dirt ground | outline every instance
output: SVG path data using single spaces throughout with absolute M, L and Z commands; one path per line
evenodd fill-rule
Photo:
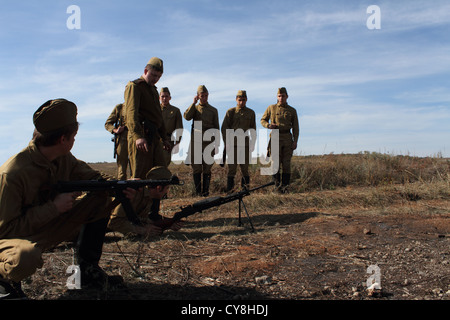
M 29 298 L 37 300 L 202 300 L 218 300 L 237 301 L 264 300 L 450 300 L 450 201 L 445 199 L 404 201 L 382 208 L 364 208 L 351 206 L 327 209 L 307 208 L 284 205 L 277 210 L 249 209 L 249 218 L 242 212 L 242 225 L 238 226 L 238 202 L 232 203 L 188 217 L 183 228 L 179 232 L 169 231 L 155 239 L 130 239 L 113 232 L 107 234 L 101 265 L 109 274 L 123 275 L 126 287 L 94 292 L 67 289 L 66 282 L 70 274 L 65 271 L 73 262 L 73 250 L 71 244 L 63 244 L 44 255 L 45 265 L 22 285 Z M 162 212 L 170 217 L 186 200 L 167 199 L 163 201 Z M 368 278 L 374 278 L 382 289 L 368 290 Z M 253 202 L 262 201 L 264 194 L 255 194 L 245 198 L 254 197 Z M 250 221 L 254 227 L 252 232 Z

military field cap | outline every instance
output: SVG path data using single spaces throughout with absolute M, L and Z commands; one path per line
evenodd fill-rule
M 240 90 L 238 91 L 236 96 L 238 97 L 242 97 L 247 98 L 247 95 L 245 90 Z
M 163 72 L 163 62 L 160 58 L 154 57 L 153 57 L 148 61 L 147 65 L 149 65 L 162 72 Z
M 77 123 L 77 108 L 74 103 L 64 99 L 54 99 L 46 102 L 40 106 L 33 116 L 33 122 L 37 130 L 42 134 L 50 133 L 57 130 L 69 125 Z
M 169 88 L 165 87 L 163 87 L 162 89 L 161 87 L 160 94 L 164 92 L 168 93 L 170 96 L 170 93 Z
M 208 91 L 205 85 L 200 85 L 197 90 L 197 93 L 201 93 L 203 92 L 208 93 Z
M 161 166 L 157 166 L 153 168 L 147 173 L 146 178 L 150 180 L 169 180 L 172 178 L 172 174 L 169 169 L 166 168 L 168 167 Z
M 278 94 L 286 94 L 287 96 L 287 91 L 285 87 L 280 88 L 278 90 Z

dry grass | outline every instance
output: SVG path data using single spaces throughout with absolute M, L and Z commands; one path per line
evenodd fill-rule
M 351 205 L 362 208 L 387 206 L 395 202 L 440 199 L 450 199 L 450 159 L 438 157 L 427 157 L 395 156 L 386 154 L 363 152 L 358 154 L 344 154 L 338 155 L 332 154 L 320 156 L 294 156 L 292 163 L 292 175 L 290 188 L 288 193 L 282 195 L 271 192 L 271 187 L 257 192 L 246 200 L 248 206 L 253 210 L 273 209 L 288 206 L 318 208 L 344 207 Z M 183 164 L 172 164 L 168 168 L 185 182 L 184 186 L 171 188 L 170 199 L 184 199 L 191 203 L 193 191 L 191 168 Z M 226 168 L 214 164 L 211 182 L 211 196 L 222 195 L 226 182 Z M 272 177 L 260 175 L 261 165 L 251 165 L 251 186 L 256 186 L 269 182 Z M 115 175 L 116 168 L 114 163 L 98 163 L 90 165 L 111 175 Z M 240 179 L 239 172 L 236 181 Z

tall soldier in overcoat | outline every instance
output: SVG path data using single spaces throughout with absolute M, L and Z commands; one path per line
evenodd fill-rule
M 148 62 L 141 77 L 133 81 L 128 82 L 124 93 L 125 119 L 128 130 L 128 151 L 132 178 L 136 178 L 145 179 L 146 175 L 154 166 L 165 166 L 165 160 L 162 154 L 162 148 L 170 149 L 170 142 L 167 138 L 167 133 L 165 128 L 159 100 L 159 95 L 155 85 L 159 80 L 163 73 L 163 61 L 159 58 L 153 56 Z M 159 201 L 155 199 L 153 208 L 150 214 L 152 220 L 162 219 L 159 213 Z

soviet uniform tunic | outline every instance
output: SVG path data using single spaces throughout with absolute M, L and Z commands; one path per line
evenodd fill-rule
M 215 143 L 216 147 L 220 144 L 219 137 L 214 135 L 214 142 L 203 139 L 205 132 L 210 129 L 215 129 L 219 133 L 219 126 L 218 113 L 217 109 L 208 103 L 205 105 L 192 103 L 184 114 L 184 118 L 189 121 L 194 120 L 191 133 L 191 142 L 187 161 L 192 165 L 194 175 L 195 174 L 210 174 L 213 163 L 209 164 L 204 161 L 203 153 L 206 147 L 210 147 L 211 143 Z M 196 127 L 195 122 L 201 122 L 201 129 Z M 212 148 L 210 156 L 214 158 L 214 148 Z
M 43 263 L 41 255 L 42 251 L 50 248 L 63 241 L 73 240 L 79 232 L 82 225 L 108 217 L 109 213 L 106 209 L 111 200 L 106 193 L 96 193 L 77 201 L 72 209 L 67 212 L 60 214 L 53 202 L 49 187 L 58 181 L 87 180 L 105 178 L 110 178 L 91 168 L 85 163 L 77 159 L 71 154 L 62 156 L 51 162 L 43 156 L 32 140 L 27 147 L 0 167 L 0 276 L 13 281 L 19 281 L 34 273 Z
M 174 131 L 178 129 L 183 129 L 182 117 L 181 112 L 178 108 L 169 104 L 168 106 L 161 105 L 161 109 L 164 123 L 166 130 L 168 140 L 171 141 L 171 137 L 175 134 Z M 162 151 L 165 161 L 165 166 L 169 166 L 171 159 L 171 153 L 164 150 Z M 171 142 L 173 147 L 174 143 L 175 142 Z
M 250 161 L 250 145 L 254 146 L 256 137 L 256 129 L 255 112 L 251 109 L 245 106 L 246 107 L 237 107 L 227 110 L 221 129 L 228 157 L 228 176 L 236 176 L 237 166 L 239 164 L 243 178 L 244 177 L 248 177 L 249 173 L 248 169 Z M 237 134 L 235 130 L 242 129 L 245 135 L 245 139 L 241 134 L 240 138 L 234 138 L 234 141 L 227 141 L 227 130 L 233 129 L 235 137 Z M 231 146 L 233 147 L 231 151 Z
M 105 129 L 110 133 L 114 134 L 115 124 L 118 124 L 120 126 L 124 126 L 125 128 L 123 132 L 114 136 L 116 144 L 116 150 L 117 160 L 116 160 L 118 168 L 117 178 L 120 180 L 127 180 L 128 152 L 128 139 L 127 141 L 128 131 L 125 121 L 125 111 L 122 104 L 117 104 L 107 119 L 105 123 Z
M 164 124 L 159 100 L 159 96 L 155 86 L 149 86 L 142 76 L 139 79 L 129 82 L 126 87 L 124 96 L 125 100 L 125 104 L 126 116 L 125 120 L 128 128 L 128 138 L 129 158 L 132 176 L 134 178 L 139 178 L 144 179 L 148 171 L 155 166 L 165 165 L 161 150 L 163 149 L 161 138 L 165 138 L 167 134 Z M 148 142 L 149 152 L 138 150 L 136 146 L 136 139 L 145 138 Z M 144 129 L 143 124 L 144 120 L 148 121 L 150 125 L 151 139 Z
M 293 153 L 292 144 L 298 142 L 299 134 L 299 124 L 296 109 L 286 104 L 282 105 L 277 103 L 269 106 L 266 110 L 261 119 L 261 123 L 263 127 L 268 128 L 269 123 L 278 125 L 279 135 L 279 162 L 284 174 L 291 174 L 291 160 Z M 269 153 L 271 152 L 269 148 Z

